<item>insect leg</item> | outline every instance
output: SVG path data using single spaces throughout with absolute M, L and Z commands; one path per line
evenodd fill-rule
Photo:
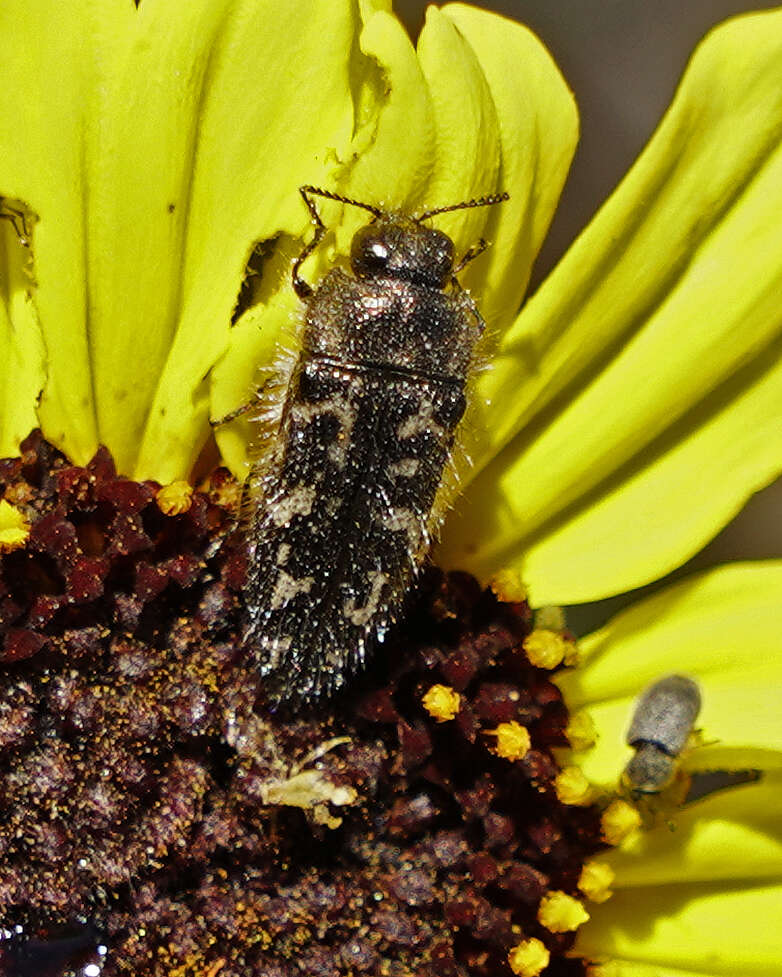
M 27 220 L 27 215 L 22 211 L 10 205 L 5 201 L 0 198 L 0 217 L 8 220 L 17 235 L 20 244 L 24 247 L 30 247 L 31 232 Z
M 306 244 L 294 263 L 292 270 L 292 281 L 294 289 L 300 298 L 305 299 L 312 295 L 313 290 L 311 285 L 301 278 L 299 271 L 302 264 L 315 249 L 324 235 L 326 228 L 313 201 L 308 194 L 316 189 L 306 186 L 298 189 L 310 213 L 312 221 L 315 226 L 315 233 L 311 241 Z
M 478 329 L 480 335 L 485 329 L 485 323 L 481 315 L 475 302 L 469 293 L 454 275 L 451 280 L 451 285 L 456 293 L 458 294 L 472 316 Z
M 453 274 L 456 275 L 470 262 L 476 258 L 487 249 L 488 243 L 485 239 L 481 238 L 466 251 L 462 258 L 453 269 Z
M 209 419 L 210 426 L 214 428 L 220 427 L 249 412 L 257 405 L 258 401 L 268 390 L 274 383 L 268 378 L 257 386 L 254 398 L 241 404 L 226 414 L 216 419 Z
M 251 410 L 255 402 L 251 400 L 240 405 L 236 408 L 219 418 L 214 419 L 210 418 L 209 423 L 211 427 L 216 428 L 222 426 L 247 413 Z
M 299 276 L 299 269 L 304 260 L 313 252 L 322 238 L 326 229 L 311 195 L 316 195 L 352 206 L 358 207 L 368 211 L 376 217 L 380 217 L 383 212 L 380 208 L 333 192 L 310 185 L 305 185 L 298 189 L 309 211 L 316 229 L 313 239 L 303 250 L 293 264 L 293 286 L 300 298 L 305 299 L 311 295 L 313 290 L 311 286 Z

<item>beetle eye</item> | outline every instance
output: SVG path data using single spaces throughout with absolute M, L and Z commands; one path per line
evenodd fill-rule
M 369 239 L 365 244 L 362 250 L 361 260 L 367 268 L 371 270 L 379 270 L 384 268 L 387 264 L 389 256 L 389 248 L 382 241 Z
M 351 262 L 354 272 L 360 277 L 369 278 L 381 275 L 387 271 L 393 258 L 393 247 L 391 243 L 385 240 L 381 230 L 374 225 L 369 225 L 358 232 L 353 239 L 351 251 Z

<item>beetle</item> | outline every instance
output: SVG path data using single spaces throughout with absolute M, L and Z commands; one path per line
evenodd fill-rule
M 638 699 L 626 739 L 635 752 L 624 771 L 623 780 L 633 794 L 657 794 L 672 781 L 676 768 L 676 761 L 688 741 L 701 707 L 701 696 L 698 684 L 687 676 L 671 675 L 659 680 L 647 688 Z
M 481 238 L 457 263 L 451 237 L 423 223 L 435 215 L 460 209 L 487 206 L 509 198 L 507 194 L 483 197 L 411 216 L 383 209 L 312 186 L 299 188 L 316 230 L 292 267 L 293 288 L 305 304 L 301 346 L 286 386 L 271 447 L 251 469 L 247 492 L 250 501 L 247 525 L 250 558 L 246 591 L 247 623 L 244 638 L 256 658 L 272 699 L 306 701 L 333 693 L 364 664 L 372 647 L 385 640 L 433 543 L 443 511 L 440 492 L 467 401 L 467 383 L 484 323 L 473 301 L 457 282 L 457 273 L 488 246 Z M 373 218 L 352 237 L 349 273 L 333 267 L 314 288 L 299 275 L 302 263 L 318 245 L 326 229 L 313 199 L 315 195 L 367 210 Z

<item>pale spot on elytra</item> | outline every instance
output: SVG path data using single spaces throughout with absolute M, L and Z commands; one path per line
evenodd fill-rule
M 351 436 L 357 417 L 356 407 L 347 398 L 333 397 L 316 403 L 300 402 L 295 404 L 292 409 L 291 416 L 294 424 L 304 426 L 311 424 L 313 420 L 325 416 L 332 416 L 336 418 L 339 425 L 339 430 L 335 438 L 328 448 L 328 454 L 331 461 L 336 465 L 340 466 L 344 464 L 351 441 Z
M 348 598 L 343 605 L 344 614 L 354 626 L 362 627 L 372 620 L 379 608 L 383 588 L 387 581 L 387 575 L 379 571 L 368 572 L 367 579 L 370 584 L 370 593 L 365 604 L 361 607 L 356 607 L 354 597 Z
M 270 514 L 272 522 L 277 526 L 287 525 L 295 515 L 309 516 L 316 497 L 316 486 L 297 485 L 288 495 L 284 496 L 272 506 Z
M 420 467 L 420 461 L 415 458 L 408 458 L 393 462 L 388 467 L 388 473 L 393 479 L 399 476 L 406 477 L 412 477 L 416 475 Z
M 289 651 L 293 643 L 291 636 L 284 636 L 270 637 L 262 636 L 259 641 L 259 646 L 264 653 L 266 666 L 269 669 L 278 668 L 281 660 Z
M 421 433 L 429 433 L 438 437 L 444 437 L 448 434 L 441 424 L 434 419 L 434 405 L 429 401 L 423 403 L 418 412 L 408 417 L 399 424 L 396 433 L 399 440 L 405 440 Z
M 281 569 L 277 578 L 272 594 L 270 604 L 271 609 L 278 609 L 288 603 L 300 594 L 308 594 L 314 582 L 314 577 L 308 576 L 298 580 Z
M 277 550 L 276 559 L 277 566 L 281 566 L 285 565 L 290 557 L 292 550 L 290 543 L 281 543 Z
M 428 535 L 420 519 L 415 512 L 407 508 L 392 508 L 387 513 L 382 523 L 385 528 L 393 532 L 403 531 L 407 534 L 409 550 L 417 554 L 422 547 L 428 547 L 429 543 Z

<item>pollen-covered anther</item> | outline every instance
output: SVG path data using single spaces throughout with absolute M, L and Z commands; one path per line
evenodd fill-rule
M 603 903 L 613 896 L 613 892 L 610 888 L 615 878 L 615 873 L 611 866 L 605 862 L 595 860 L 584 863 L 578 882 L 578 888 L 587 898 L 596 903 Z
M 511 603 L 521 603 L 525 601 L 527 596 L 527 591 L 518 573 L 514 569 L 506 568 L 498 572 L 489 583 L 490 588 L 500 601 Z
M 164 514 L 172 516 L 181 514 L 189 510 L 192 504 L 193 488 L 187 481 L 178 480 L 160 488 L 156 495 L 156 501 L 159 508 Z
M 549 670 L 553 669 L 560 665 L 574 646 L 559 633 L 548 629 L 536 628 L 523 640 L 523 647 L 528 659 L 533 666 Z
M 538 938 L 531 938 L 521 942 L 511 949 L 508 955 L 508 961 L 511 971 L 518 977 L 537 977 L 548 966 L 550 959 L 550 952 Z
M 461 696 L 452 687 L 441 684 L 434 684 L 422 698 L 422 704 L 428 713 L 439 723 L 453 720 L 458 713 L 461 705 Z
M 636 808 L 624 800 L 616 799 L 604 811 L 601 818 L 601 828 L 603 839 L 610 845 L 615 846 L 619 844 L 634 831 L 640 827 L 642 822 L 641 816 Z
M 586 969 L 586 977 L 622 977 L 621 965 L 616 961 L 610 960 L 597 963 L 589 964 Z
M 575 641 L 565 638 L 565 650 L 563 660 L 563 664 L 567 667 L 576 667 L 580 662 L 581 658 L 579 648 Z
M 535 610 L 533 621 L 533 629 L 542 629 L 560 632 L 564 631 L 566 627 L 566 620 L 564 611 L 562 607 L 558 605 L 543 605 Z
M 541 925 L 553 933 L 561 933 L 575 931 L 584 923 L 589 920 L 590 916 L 580 901 L 574 897 L 562 891 L 555 890 L 547 893 L 540 902 L 537 914 L 537 918 Z
M 594 746 L 597 740 L 597 731 L 591 715 L 584 709 L 569 717 L 565 733 L 571 748 L 575 751 L 584 751 Z
M 30 525 L 22 512 L 3 499 L 0 503 L 0 553 L 9 553 L 24 546 L 29 536 L 30 530 Z
M 593 789 L 580 767 L 572 765 L 564 768 L 558 773 L 554 784 L 557 797 L 563 804 L 578 806 L 588 806 L 594 801 L 595 797 Z
M 496 737 L 496 742 L 491 748 L 496 755 L 512 761 L 520 760 L 525 757 L 531 746 L 531 739 L 528 730 L 515 720 L 501 723 L 495 729 L 484 731 L 489 735 Z

